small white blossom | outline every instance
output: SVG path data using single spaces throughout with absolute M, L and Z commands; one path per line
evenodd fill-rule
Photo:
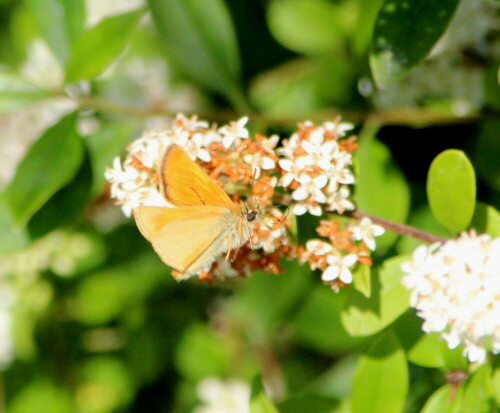
M 327 200 L 324 194 L 321 190 L 327 184 L 328 178 L 324 175 L 319 175 L 313 178 L 306 174 L 301 174 L 298 179 L 301 186 L 295 190 L 292 194 L 292 198 L 297 201 L 302 201 L 311 196 L 316 202 L 323 203 Z
M 410 304 L 417 309 L 417 313 L 424 321 L 422 328 L 426 333 L 439 332 L 446 341 L 449 348 L 454 348 L 460 344 L 464 345 L 464 353 L 470 362 L 484 362 L 487 352 L 500 353 L 500 239 L 491 239 L 487 234 L 477 235 L 473 232 L 463 233 L 460 238 L 448 241 L 441 246 L 435 244 L 429 247 L 421 246 L 414 251 L 413 260 L 402 265 L 402 270 L 406 274 L 402 281 L 405 286 L 411 290 Z
M 352 283 L 352 274 L 349 268 L 355 265 L 357 261 L 357 254 L 350 254 L 343 256 L 333 250 L 332 252 L 327 255 L 327 260 L 328 266 L 323 272 L 321 278 L 325 281 L 332 281 L 336 279 L 341 279 L 339 280 L 347 284 Z
M 337 211 L 342 214 L 346 210 L 352 210 L 356 208 L 349 198 L 350 196 L 350 191 L 348 187 L 344 185 L 341 185 L 338 190 L 331 194 L 328 198 L 326 203 L 327 205 L 327 210 L 332 211 Z
M 209 377 L 202 380 L 197 387 L 197 392 L 200 399 L 203 403 L 203 406 L 196 407 L 192 413 L 250 413 L 249 407 L 250 387 L 245 383 L 235 379 L 224 381 L 214 377 Z
M 222 127 L 218 130 L 222 137 L 222 143 L 226 148 L 230 148 L 233 144 L 237 144 L 241 139 L 249 139 L 249 131 L 244 127 L 248 121 L 248 117 L 244 117 L 235 122 L 232 122 L 228 125 Z
M 360 241 L 361 239 L 370 250 L 375 250 L 375 242 L 374 237 L 382 235 L 385 231 L 383 227 L 373 224 L 369 218 L 365 217 L 358 222 L 353 222 L 348 226 L 348 230 L 352 232 L 352 236 L 355 241 Z

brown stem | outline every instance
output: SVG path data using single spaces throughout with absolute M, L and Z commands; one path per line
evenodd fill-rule
M 446 239 L 439 237 L 406 225 L 397 223 L 381 218 L 370 215 L 362 212 L 358 210 L 353 210 L 355 211 L 350 211 L 343 214 L 345 216 L 349 216 L 360 219 L 365 217 L 369 218 L 372 222 L 381 226 L 386 229 L 399 234 L 412 237 L 420 240 L 427 243 L 431 244 L 436 242 L 440 243 L 444 243 Z

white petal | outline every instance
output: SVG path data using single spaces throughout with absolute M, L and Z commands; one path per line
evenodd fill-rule
M 348 269 L 344 267 L 341 272 L 340 277 L 339 277 L 341 281 L 347 284 L 350 284 L 352 281 L 352 274 L 349 269 Z
M 317 216 L 321 216 L 322 214 L 322 208 L 318 205 L 309 205 L 308 208 L 309 213 L 312 215 Z
M 354 265 L 357 261 L 357 255 L 353 254 L 350 254 L 342 258 L 342 264 L 348 267 L 350 267 Z
M 281 186 L 284 187 L 285 187 L 289 186 L 294 179 L 293 175 L 291 173 L 287 173 L 282 177 Z
M 335 279 L 339 276 L 339 267 L 335 266 L 328 266 L 323 272 L 321 278 L 325 281 L 331 281 Z
M 301 201 L 307 199 L 309 195 L 308 191 L 302 186 L 298 188 L 292 193 L 292 198 L 297 201 Z
M 287 172 L 291 172 L 293 166 L 293 162 L 291 160 L 287 159 L 280 159 L 278 162 L 279 166 L 284 170 Z
M 328 181 L 328 177 L 324 175 L 319 175 L 312 180 L 317 188 L 322 188 L 326 185 Z
M 211 156 L 209 152 L 207 150 L 203 149 L 199 149 L 197 155 L 198 158 L 204 162 L 210 162 L 211 158 Z
M 293 213 L 296 215 L 300 215 L 298 216 L 305 214 L 307 211 L 307 209 L 304 204 L 295 204 L 293 207 Z
M 269 170 L 274 168 L 275 167 L 275 163 L 272 159 L 267 157 L 264 157 L 263 156 L 261 165 L 262 169 Z

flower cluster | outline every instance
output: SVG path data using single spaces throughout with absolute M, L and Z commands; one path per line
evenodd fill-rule
M 487 234 L 477 235 L 472 231 L 468 233 L 463 233 L 458 239 L 450 240 L 442 245 L 420 246 L 414 252 L 412 261 L 403 264 L 402 269 L 406 274 L 403 280 L 404 286 L 411 290 L 411 304 L 424 321 L 422 328 L 425 333 L 439 332 L 446 341 L 449 348 L 455 348 L 461 343 L 464 347 L 464 353 L 471 362 L 481 362 L 485 360 L 487 349 L 496 354 L 500 352 L 500 238 L 493 239 Z
M 352 163 L 351 155 L 357 146 L 354 139 L 338 140 L 345 135 L 346 131 L 352 129 L 353 125 L 337 121 L 325 123 L 318 127 L 309 122 L 299 125 L 299 130 L 288 139 L 283 141 L 283 148 L 278 149 L 278 153 L 284 157 L 279 160 L 279 165 L 284 172 L 280 181 L 281 186 L 292 191 L 292 197 L 295 202 L 293 209 L 294 214 L 301 215 L 307 212 L 317 216 L 323 213 L 322 203 L 326 211 L 335 211 L 342 213 L 346 210 L 354 210 L 354 205 L 349 198 L 350 192 L 348 185 L 354 183 L 354 177 L 349 167 Z
M 374 225 L 370 219 L 365 217 L 358 221 L 351 221 L 344 223 L 339 220 L 322 220 L 317 230 L 318 234 L 323 237 L 328 238 L 329 242 L 318 239 L 309 240 L 306 244 L 305 250 L 301 251 L 300 258 L 303 262 L 308 262 L 312 270 L 318 269 L 322 271 L 321 279 L 335 291 L 338 291 L 340 287 L 351 283 L 353 278 L 352 269 L 358 264 L 371 265 L 371 260 L 367 251 L 375 248 L 374 236 L 378 236 L 384 234 L 384 229 L 378 225 Z
M 265 211 L 261 218 L 252 223 L 252 234 L 249 245 L 242 247 L 232 260 L 218 259 L 210 267 L 198 272 L 199 278 L 211 280 L 216 274 L 246 276 L 255 269 L 262 269 L 274 273 L 280 272 L 279 260 L 283 257 L 297 258 L 297 248 L 291 244 L 289 234 L 291 220 L 273 205 L 285 202 L 292 214 L 301 215 L 308 211 L 316 216 L 328 211 L 343 212 L 354 208 L 348 186 L 354 183 L 354 178 L 350 169 L 352 152 L 357 148 L 355 137 L 344 136 L 352 126 L 339 120 L 318 126 L 308 122 L 299 125 L 299 129 L 278 148 L 279 137 L 275 135 L 268 137 L 258 134 L 251 136 L 246 126 L 248 119 L 244 118 L 219 127 L 197 118 L 178 115 L 171 128 L 160 132 L 147 132 L 128 146 L 125 159 L 115 158 L 112 168 L 107 169 L 105 175 L 110 184 L 110 195 L 120 204 L 125 215 L 130 216 L 133 209 L 139 206 L 169 206 L 161 191 L 158 175 L 163 154 L 171 144 L 179 145 L 236 203 L 243 196 L 256 198 Z M 353 227 L 352 232 L 353 241 L 361 232 Z

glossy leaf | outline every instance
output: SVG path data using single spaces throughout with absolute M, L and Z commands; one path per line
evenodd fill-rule
M 461 405 L 460 413 L 467 413 L 471 412 L 478 413 L 490 413 L 495 403 L 493 393 L 493 386 L 491 376 L 491 365 L 484 365 L 472 374 L 472 376 L 468 378 L 465 388 Z
M 66 67 L 66 82 L 74 82 L 86 79 L 92 79 L 97 76 L 110 64 L 115 60 L 124 49 L 131 34 L 137 23 L 144 13 L 144 9 L 140 9 L 129 12 L 105 18 L 82 34 L 72 49 Z
M 412 347 L 408 352 L 408 360 L 415 364 L 425 367 L 445 367 L 447 364 L 447 353 L 451 351 L 448 348 L 445 341 L 436 333 L 431 334 L 424 334 Z M 453 350 L 454 351 L 458 351 L 460 357 L 461 349 Z
M 409 291 L 401 285 L 401 281 L 402 273 L 401 268 L 401 264 L 410 258 L 407 256 L 396 256 L 396 257 L 386 260 L 380 268 L 371 270 L 371 294 L 369 299 L 358 291 L 352 289 L 346 303 L 341 315 L 342 324 L 348 333 L 355 336 L 365 336 L 373 334 L 381 330 L 391 323 L 405 311 L 409 305 Z
M 497 117 L 487 118 L 483 120 L 479 134 L 476 138 L 474 145 L 474 157 L 481 160 L 477 165 L 477 173 L 480 178 L 488 183 L 493 188 L 500 191 L 500 162 L 498 162 L 498 153 L 500 153 L 500 139 L 498 139 L 498 131 L 500 128 L 500 119 Z M 496 89 L 498 93 L 498 87 L 492 87 L 492 89 Z
M 320 109 L 326 105 L 342 101 L 349 95 L 353 81 L 353 73 L 347 61 L 341 55 L 321 58 L 308 59 L 304 58 L 292 60 L 282 65 L 263 73 L 255 78 L 251 84 L 250 93 L 252 103 L 266 114 L 274 116 L 304 115 Z
M 264 388 L 261 383 L 261 377 L 257 377 L 253 380 L 252 384 L 250 400 L 250 413 L 279 413 L 278 409 L 274 405 L 265 392 Z
M 255 334 L 262 334 L 274 331 L 277 323 L 282 319 L 303 299 L 305 291 L 307 291 L 311 282 L 310 271 L 306 265 L 300 266 L 296 263 L 289 261 L 283 261 L 284 269 L 284 274 L 270 276 L 266 273 L 260 272 L 253 274 L 226 304 L 228 314 L 239 322 L 246 324 L 249 330 L 255 329 Z
M 231 365 L 231 354 L 229 350 L 229 344 L 226 343 L 205 325 L 197 324 L 192 324 L 185 331 L 177 348 L 175 356 L 175 361 L 177 368 L 182 375 L 188 379 L 193 381 L 197 381 L 209 375 L 221 376 L 222 377 L 229 373 Z
M 48 413 L 66 413 L 74 410 L 73 404 L 69 392 L 59 385 L 40 379 L 26 385 L 14 398 L 9 406 L 9 412 L 16 413 L 36 413 L 42 411 Z
M 498 210 L 491 206 L 478 201 L 476 204 L 474 214 L 471 223 L 471 227 L 475 229 L 479 233 L 488 233 L 492 238 L 500 237 L 500 213 Z
M 26 231 L 18 228 L 14 225 L 10 209 L 7 204 L 4 194 L 0 194 L 0 254 L 2 254 L 17 250 L 27 246 L 29 241 Z
M 83 30 L 85 22 L 85 0 L 28 0 L 28 4 L 38 26 L 42 36 L 49 46 L 61 64 L 65 63 L 71 48 L 71 43 L 78 38 Z
M 236 35 L 231 19 L 225 4 L 222 0 L 207 0 L 202 2 L 194 0 L 176 0 L 164 1 L 148 0 L 150 9 L 162 40 L 167 54 L 172 64 L 178 68 L 185 76 L 194 80 L 207 89 L 221 94 L 228 98 L 236 107 L 246 107 L 240 82 L 240 65 Z
M 50 94 L 25 80 L 18 75 L 14 73 L 4 71 L 0 71 L 0 114 L 13 112 L 20 109 L 37 103 L 41 100 L 49 98 Z
M 369 297 L 371 293 L 371 286 L 370 267 L 367 265 L 363 265 L 359 264 L 353 272 L 353 286 L 355 289 L 366 297 Z
M 81 411 L 86 411 L 90 406 L 93 412 L 116 411 L 128 403 L 133 398 L 135 391 L 135 377 L 131 370 L 128 369 L 124 362 L 117 357 L 103 356 L 98 356 L 85 360 L 81 368 L 80 374 L 81 378 L 80 386 L 79 390 L 90 396 L 94 396 L 91 402 L 86 398 L 76 399 Z M 105 393 L 106 397 L 100 397 L 98 396 Z
M 406 360 L 404 352 L 393 331 L 388 331 L 373 343 L 367 353 L 360 358 L 354 378 L 351 400 L 351 407 L 353 412 L 388 413 L 401 413 L 408 389 L 408 373 Z
M 350 336 L 343 327 L 340 319 L 340 315 L 342 308 L 345 304 L 348 294 L 347 292 L 343 291 L 338 294 L 332 294 L 331 290 L 322 285 L 316 287 L 307 297 L 304 303 L 297 310 L 295 316 L 291 322 L 291 326 L 295 339 L 304 346 L 326 354 L 341 354 L 346 351 L 359 347 L 365 341 L 359 338 Z
M 494 397 L 497 404 L 500 405 L 500 368 L 497 366 L 493 372 L 492 375 L 492 382 Z
M 17 168 L 15 176 L 5 191 L 6 200 L 12 212 L 14 223 L 21 228 L 57 191 L 71 181 L 78 170 L 83 158 L 83 149 L 81 139 L 75 129 L 75 114 L 70 114 L 63 118 L 56 124 L 50 128 L 35 142 Z
M 306 412 L 323 413 L 333 413 L 340 402 L 336 399 L 311 394 L 307 394 L 290 398 L 278 405 L 279 411 L 281 413 L 302 413 Z
M 410 194 L 407 182 L 400 170 L 393 160 L 392 156 L 387 147 L 375 138 L 377 127 L 369 124 L 361 133 L 359 147 L 354 158 L 359 165 L 355 195 L 355 204 L 362 212 L 404 224 L 408 213 L 410 200 Z M 377 251 L 381 251 L 390 246 L 397 239 L 397 234 L 387 231 L 382 236 L 377 238 Z
M 89 161 L 86 155 L 77 173 L 70 183 L 59 190 L 31 217 L 27 225 L 28 233 L 32 239 L 38 238 L 47 234 L 57 228 L 69 225 L 73 222 L 77 221 L 84 213 L 90 200 L 90 189 L 91 181 Z
M 370 55 L 370 64 L 375 81 L 379 87 L 387 86 L 400 80 L 431 51 L 433 46 L 446 29 L 458 4 L 458 0 L 423 0 L 415 1 L 393 0 L 385 0 L 380 10 L 375 24 L 372 42 L 372 49 Z
M 269 3 L 267 19 L 269 27 L 271 32 L 276 39 L 287 48 L 300 53 L 311 54 L 332 53 L 335 51 L 340 51 L 342 44 L 341 32 L 339 26 L 339 21 L 335 5 L 325 0 L 279 0 Z
M 467 157 L 462 151 L 456 150 L 446 150 L 437 156 L 433 161 L 430 166 L 427 178 L 427 193 L 430 207 L 437 220 L 444 226 L 452 232 L 457 233 L 467 228 L 470 223 L 474 213 L 476 192 L 476 186 L 474 169 Z
M 455 391 L 451 385 L 447 384 L 436 390 L 428 400 L 421 411 L 421 413 L 459 413 L 460 411 L 463 394 L 463 387 L 459 386 Z

